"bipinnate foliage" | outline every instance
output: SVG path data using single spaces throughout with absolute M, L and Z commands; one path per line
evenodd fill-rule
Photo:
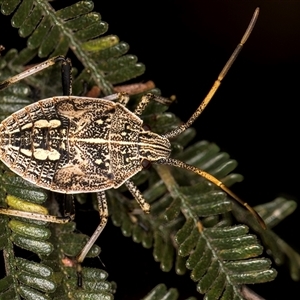
M 100 88 L 105 95 L 112 93 L 114 84 L 118 84 L 133 78 L 142 74 L 145 69 L 143 64 L 137 62 L 137 56 L 126 54 L 129 48 L 128 44 L 124 42 L 120 42 L 118 37 L 114 35 L 102 36 L 108 30 L 108 24 L 101 20 L 101 14 L 92 11 L 94 6 L 93 1 L 85 0 L 56 11 L 47 0 L 19 0 L 15 1 L 7 0 L 0 0 L 1 13 L 8 15 L 12 14 L 11 22 L 13 27 L 19 28 L 19 35 L 22 37 L 27 37 L 27 48 L 22 51 L 21 56 L 24 64 L 24 55 L 28 61 L 37 55 L 43 58 L 50 56 L 66 55 L 69 50 L 80 60 L 84 68 L 77 80 L 81 82 L 83 80 L 88 83 L 91 81 Z M 80 88 L 75 84 L 76 89 L 73 94 L 78 94 Z
M 212 184 L 190 172 L 160 165 L 139 173 L 133 179 L 136 184 L 144 188 L 143 195 L 151 205 L 151 215 L 142 214 L 137 203 L 127 196 L 125 187 L 107 191 L 109 210 L 113 223 L 120 227 L 124 236 L 132 236 L 133 240 L 147 248 L 153 247 L 153 255 L 163 271 L 168 272 L 174 267 L 177 274 L 181 275 L 189 271 L 198 291 L 208 299 L 245 299 L 242 286 L 246 284 L 263 283 L 274 279 L 276 275 L 269 259 L 262 257 L 263 247 L 253 233 L 249 233 L 249 227 L 257 232 L 266 246 L 271 251 L 277 262 L 282 263 L 288 258 L 292 279 L 300 280 L 300 256 L 270 230 L 262 230 L 255 219 L 239 205 L 233 205 L 232 199 Z M 80 95 L 86 85 L 88 90 L 95 85 L 100 88 L 100 95 L 106 95 L 112 93 L 116 85 L 139 75 L 145 70 L 135 56 L 127 54 L 128 44 L 119 41 L 117 36 L 103 36 L 107 29 L 107 24 L 101 20 L 100 14 L 93 12 L 93 1 L 83 1 L 56 11 L 47 0 L 0 0 L 1 12 L 12 17 L 12 25 L 19 29 L 20 36 L 28 38 L 27 47 L 19 52 L 12 50 L 3 53 L 0 62 L 1 80 L 6 79 L 14 72 L 20 72 L 37 55 L 44 58 L 57 55 L 65 55 L 71 51 L 82 64 L 84 70 L 75 78 L 73 94 Z M 107 280 L 108 275 L 103 269 L 83 268 L 84 288 L 77 289 L 76 261 L 72 260 L 80 251 L 86 240 L 86 236 L 75 232 L 75 222 L 62 225 L 0 215 L 0 246 L 4 253 L 7 274 L 0 282 L 0 299 L 112 299 L 116 286 Z M 229 187 L 244 178 L 239 174 L 231 173 L 238 164 L 214 144 L 204 141 L 190 145 L 196 131 L 190 128 L 172 141 L 172 156 L 204 170 L 221 180 Z M 1 206 L 46 214 L 58 214 L 58 202 L 72 202 L 71 196 L 64 197 L 45 191 L 30 184 L 4 168 L 1 174 Z M 58 67 L 52 67 L 42 72 L 8 88 L 1 93 L 0 115 L 1 119 L 35 100 L 62 94 Z M 176 127 L 180 122 L 173 114 L 166 112 L 167 106 L 151 102 L 142 116 L 145 124 L 149 124 L 153 132 L 164 133 Z M 270 229 L 295 209 L 295 202 L 280 198 L 257 208 Z M 160 284 L 143 299 L 178 299 L 178 291 Z M 36 254 L 38 258 L 33 261 L 19 257 L 15 253 L 16 246 Z M 134 106 L 145 91 L 141 90 L 139 94 L 132 96 L 129 105 Z M 92 257 L 99 255 L 100 249 L 95 244 L 87 256 Z M 243 224 L 234 224 L 231 212 L 233 208 L 234 216 Z M 78 200 L 85 201 L 87 195 L 77 195 Z M 48 207 L 47 199 L 55 203 Z M 150 91 L 160 93 L 155 89 Z
M 143 299 L 144 300 L 177 300 L 179 296 L 177 289 L 173 288 L 171 288 L 168 290 L 164 284 L 159 284 L 148 293 Z M 196 298 L 192 297 L 190 297 L 185 300 L 196 300 Z
M 113 285 L 106 280 L 108 274 L 103 270 L 87 268 L 83 268 L 83 275 L 85 279 L 85 287 L 83 291 L 77 291 L 77 276 L 76 269 L 71 267 L 74 262 L 68 257 L 75 257 L 85 243 L 88 237 L 82 234 L 75 233 L 75 223 L 71 222 L 67 224 L 63 225 L 50 224 L 43 221 L 38 221 L 22 218 L 15 218 L 1 217 L 1 248 L 4 252 L 4 257 L 7 273 L 5 278 L 1 279 L 0 284 L 1 299 L 18 299 L 21 297 L 25 299 L 66 299 L 66 294 L 73 299 L 96 299 L 95 296 L 109 299 L 113 299 Z M 2 206 L 8 206 L 14 209 L 39 213 L 48 214 L 48 210 L 45 206 L 45 202 L 48 196 L 43 189 L 38 188 L 19 177 L 8 171 L 1 175 L 2 198 Z M 16 246 L 36 254 L 40 259 L 40 263 L 16 256 L 14 246 Z M 97 257 L 100 252 L 100 248 L 94 244 L 87 257 Z M 2 191 L 6 191 L 6 196 Z

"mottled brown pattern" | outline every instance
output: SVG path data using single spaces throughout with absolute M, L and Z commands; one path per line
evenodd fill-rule
M 1 159 L 8 167 L 21 176 L 37 185 L 53 191 L 64 193 L 95 192 L 118 187 L 142 169 L 142 162 L 145 158 L 150 161 L 156 161 L 161 158 L 170 157 L 170 145 L 169 140 L 142 128 L 142 120 L 122 105 L 105 99 L 69 96 L 62 96 L 42 100 L 28 106 L 12 115 L 3 121 L 0 126 L 0 151 Z

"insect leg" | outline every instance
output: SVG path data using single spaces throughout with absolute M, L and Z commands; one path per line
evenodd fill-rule
M 105 192 L 102 191 L 97 193 L 97 198 L 98 206 L 100 217 L 100 223 L 93 234 L 88 241 L 84 247 L 81 251 L 77 258 L 77 261 L 79 265 L 82 263 L 86 256 L 89 251 L 105 227 L 107 223 L 108 217 L 108 209 L 106 197 Z
M 63 60 L 61 66 L 62 85 L 63 91 L 63 95 L 66 96 L 72 95 L 72 67 L 71 60 L 68 58 L 67 58 Z
M 122 93 L 117 93 L 109 95 L 105 97 L 104 98 L 104 99 L 112 101 L 116 101 L 121 104 L 125 106 L 126 106 L 130 99 L 129 95 L 126 93 L 120 92 Z
M 61 217 L 36 213 L 29 212 L 12 209 L 8 209 L 2 208 L 0 210 L 0 214 L 2 214 L 10 216 L 20 217 L 33 220 L 38 220 L 53 223 L 57 223 L 62 224 L 70 222 L 74 218 L 71 216 Z
M 125 183 L 126 186 L 140 206 L 142 210 L 146 213 L 150 213 L 150 206 L 145 200 L 142 194 L 139 190 L 131 180 L 127 180 Z
M 172 101 L 172 100 L 162 97 L 149 93 L 147 94 L 142 96 L 140 101 L 134 111 L 134 114 L 138 116 L 141 115 L 144 110 L 149 103 L 151 101 L 155 101 L 162 104 L 167 105 L 168 105 L 173 102 Z
M 0 83 L 0 90 L 2 90 L 11 85 L 21 80 L 41 71 L 53 65 L 58 62 L 65 62 L 69 60 L 64 57 L 65 56 L 57 56 L 47 60 L 28 69 Z
M 62 194 L 54 193 L 55 197 L 57 197 L 57 195 L 61 197 L 62 195 L 63 199 L 63 209 L 64 207 L 63 213 L 64 217 L 68 217 L 72 220 L 74 220 L 75 216 L 75 215 L 74 196 L 71 194 Z
M 118 93 L 117 95 L 117 99 L 116 99 L 118 103 L 122 104 L 122 105 L 126 106 L 130 99 L 129 95 L 125 93 Z
M 134 112 L 135 115 L 141 115 L 141 114 L 144 110 L 150 101 L 155 101 L 162 104 L 167 105 L 171 104 L 173 100 L 172 100 L 162 97 L 149 93 L 145 95 L 143 95 L 136 108 Z M 126 106 L 130 99 L 129 95 L 126 93 L 121 92 L 104 97 L 104 99 L 112 101 L 116 101 L 121 104 L 125 106 Z

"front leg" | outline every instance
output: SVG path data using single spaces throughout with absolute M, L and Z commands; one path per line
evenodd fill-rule
M 140 191 L 131 180 L 127 180 L 125 183 L 126 186 L 140 206 L 143 211 L 148 214 L 150 213 L 150 205 L 147 203 L 142 194 Z

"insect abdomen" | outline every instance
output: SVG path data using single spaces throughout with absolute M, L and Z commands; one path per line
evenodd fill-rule
M 67 127 L 62 125 L 64 122 L 60 119 L 55 110 L 55 103 L 52 101 L 42 102 L 38 102 L 27 107 L 14 114 L 3 121 L 0 128 L 0 153 L 2 161 L 15 172 L 30 181 L 42 186 L 47 186 L 51 183 L 53 175 L 63 160 L 64 161 L 68 160 L 67 142 L 63 135 L 67 131 Z

